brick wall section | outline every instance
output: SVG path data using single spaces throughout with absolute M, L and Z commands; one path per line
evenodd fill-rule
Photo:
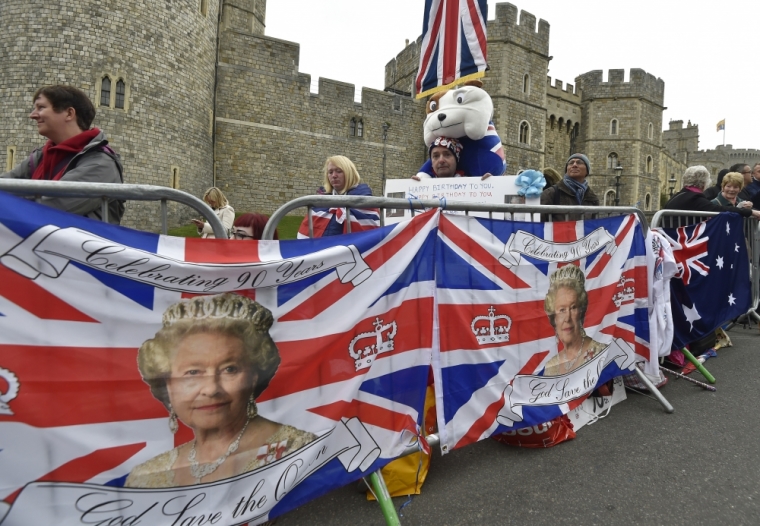
M 218 73 L 215 153 L 217 182 L 227 194 L 236 210 L 270 213 L 286 202 L 304 195 L 313 194 L 322 181 L 322 169 L 326 158 L 332 155 L 345 155 L 354 161 L 364 182 L 368 182 L 376 196 L 381 194 L 383 148 L 383 122 L 390 124 L 386 146 L 386 177 L 411 177 L 426 159 L 420 124 L 424 113 L 423 103 L 389 93 L 365 88 L 362 92 L 362 104 L 354 103 L 354 85 L 320 77 L 318 94 L 309 93 L 310 76 L 297 71 L 299 44 L 241 31 L 227 30 L 222 33 Z M 363 121 L 363 137 L 350 137 L 350 121 L 353 117 Z
M 93 124 L 107 133 L 115 150 L 121 154 L 125 167 L 125 181 L 130 183 L 170 185 L 171 166 L 179 166 L 182 189 L 199 196 L 211 183 L 212 165 L 211 118 L 218 0 L 209 0 L 208 17 L 200 15 L 198 0 L 177 0 L 147 4 L 136 0 L 82 0 L 50 3 L 39 0 L 3 0 L 0 16 L 4 29 L 0 34 L 0 139 L 0 169 L 5 170 L 7 145 L 17 146 L 17 159 L 25 159 L 32 149 L 44 144 L 29 116 L 34 92 L 39 86 L 62 83 L 82 88 L 96 104 L 97 115 Z M 105 73 L 124 76 L 129 92 L 127 111 L 100 107 L 96 98 L 100 76 Z M 133 201 L 128 204 L 124 224 L 139 228 L 158 229 L 158 206 Z M 172 222 L 181 221 L 180 217 L 173 213 Z

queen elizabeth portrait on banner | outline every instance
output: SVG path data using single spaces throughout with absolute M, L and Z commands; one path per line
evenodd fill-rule
M 585 277 L 582 270 L 577 265 L 567 265 L 555 271 L 550 277 L 550 283 L 544 304 L 544 309 L 555 332 L 557 343 L 557 355 L 547 362 L 544 374 L 548 376 L 556 376 L 570 373 L 589 361 L 606 348 L 605 344 L 600 343 L 587 336 L 583 327 L 588 306 L 588 296 L 585 286 Z
M 176 434 L 180 421 L 193 430 L 194 439 L 135 467 L 126 479 L 126 486 L 142 488 L 165 488 L 218 481 L 257 469 L 315 440 L 314 434 L 271 421 L 258 414 L 256 399 L 268 386 L 280 363 L 279 352 L 269 333 L 273 318 L 270 311 L 249 298 L 229 293 L 219 295 L 198 297 L 173 304 L 163 313 L 163 325 L 154 338 L 143 343 L 138 352 L 138 368 L 154 397 L 164 405 L 169 413 L 169 428 Z

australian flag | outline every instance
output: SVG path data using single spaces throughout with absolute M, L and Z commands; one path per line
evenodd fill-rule
M 673 347 L 679 349 L 706 336 L 727 321 L 748 312 L 751 302 L 751 292 L 748 254 L 743 232 L 743 218 L 737 214 L 726 212 L 698 224 L 660 231 L 669 239 L 679 271 L 671 280 L 671 299 L 674 328 Z
M 487 67 L 487 38 L 486 34 L 487 0 L 426 0 L 423 21 L 423 29 L 419 68 L 415 83 L 418 98 L 449 87 L 454 84 L 483 76 Z

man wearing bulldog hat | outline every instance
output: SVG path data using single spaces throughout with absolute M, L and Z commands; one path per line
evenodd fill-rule
M 576 153 L 570 156 L 566 163 L 564 176 L 560 182 L 544 190 L 541 195 L 539 202 L 543 205 L 582 206 L 599 206 L 599 199 L 585 180 L 590 172 L 590 163 L 587 155 Z M 581 214 L 571 214 L 566 218 L 565 214 L 554 214 L 552 220 L 557 221 L 582 219 Z

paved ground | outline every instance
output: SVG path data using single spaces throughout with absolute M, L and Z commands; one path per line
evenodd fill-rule
M 402 512 L 401 522 L 403 526 L 492 525 L 631 525 L 760 525 L 760 330 L 737 327 L 728 332 L 735 346 L 717 351 L 720 355 L 705 364 L 717 380 L 717 392 L 711 393 L 682 380 L 672 380 L 662 391 L 675 408 L 674 414 L 666 414 L 655 400 L 628 391 L 628 399 L 614 407 L 607 418 L 580 430 L 576 439 L 550 449 L 532 450 L 511 447 L 487 440 L 443 456 L 435 455 L 424 490 Z M 368 501 L 351 486 L 335 491 L 276 520 L 277 526 L 325 525 L 384 525 L 378 505 Z M 397 509 L 407 498 L 393 499 Z M 698 371 L 691 376 L 702 381 Z

